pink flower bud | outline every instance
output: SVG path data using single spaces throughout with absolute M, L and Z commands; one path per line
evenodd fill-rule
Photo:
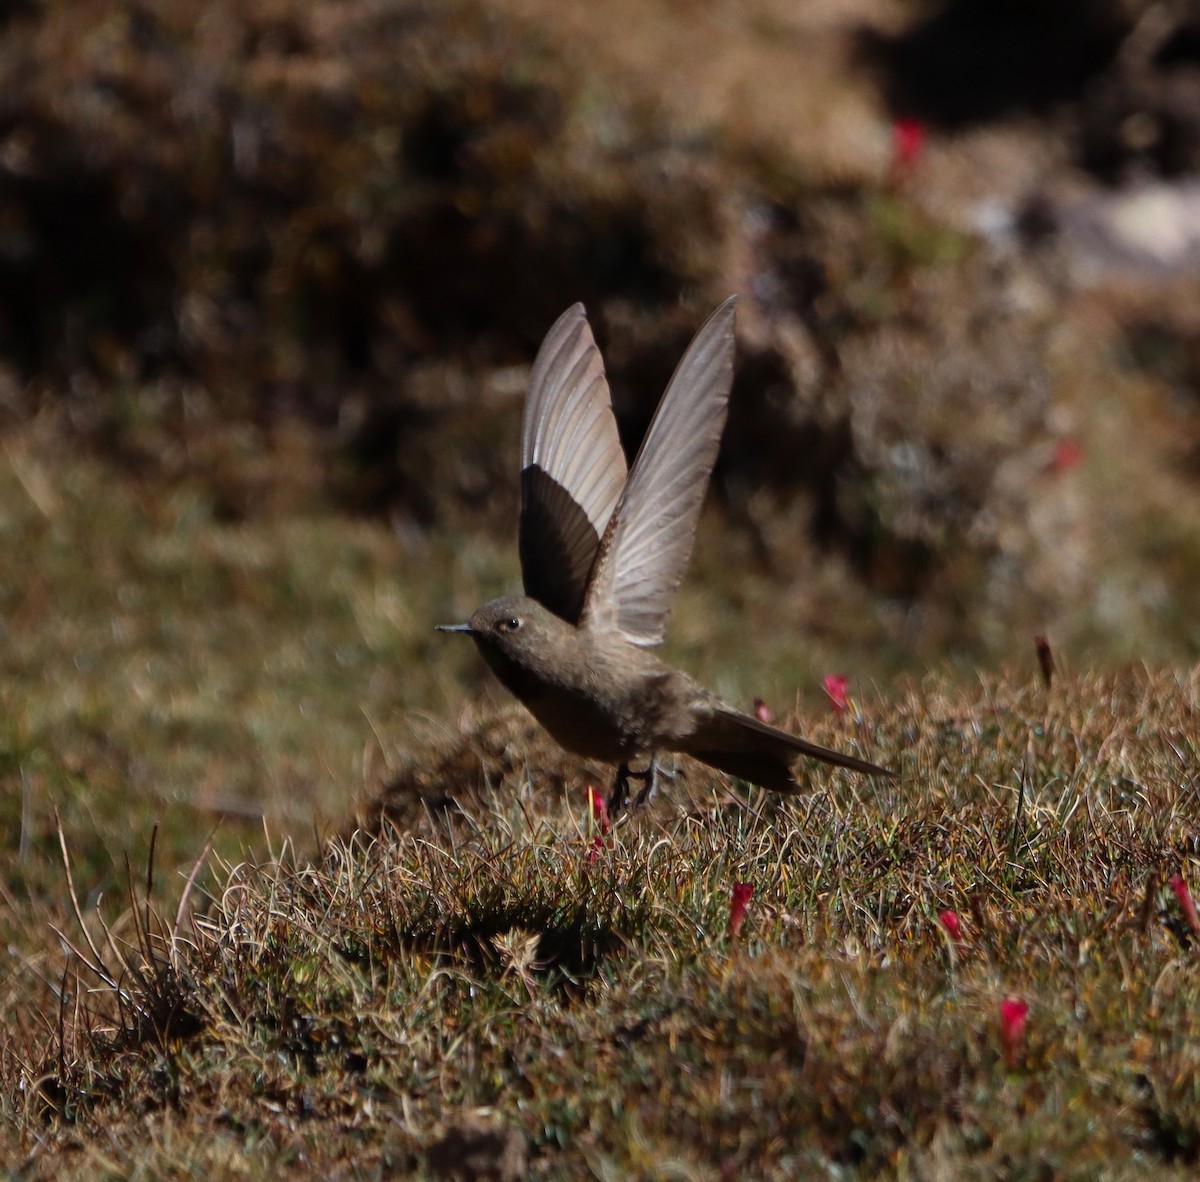
M 892 127 L 893 149 L 892 171 L 899 173 L 909 171 L 918 162 L 924 151 L 926 144 L 926 130 L 924 124 L 914 117 L 902 117 L 895 120 Z
M 1009 1070 L 1014 1070 L 1019 1063 L 1029 1011 L 1028 1003 L 1022 999 L 1014 997 L 1007 997 L 1001 1003 L 999 1009 L 999 1029 L 1000 1041 L 1005 1063 Z
M 607 812 L 607 806 L 604 798 L 594 786 L 588 785 L 586 790 L 588 797 L 590 817 L 592 821 L 601 834 L 606 834 L 610 827 L 610 821 Z
M 954 943 L 960 945 L 965 943 L 960 919 L 956 911 L 947 908 L 940 913 L 939 920 L 943 928 Z
M 735 939 L 739 937 L 743 925 L 748 904 L 753 894 L 753 888 L 749 883 L 740 882 L 733 885 L 727 929 L 727 933 L 730 938 Z
M 585 866 L 590 866 L 595 863 L 604 847 L 612 845 L 612 840 L 608 835 L 612 827 L 605 800 L 598 789 L 589 784 L 586 789 L 589 809 L 589 831 L 595 831 L 585 859 Z
M 824 679 L 824 688 L 831 701 L 833 708 L 836 712 L 844 712 L 848 707 L 849 702 L 848 693 L 848 678 L 843 675 L 829 674 Z
M 1185 880 L 1177 874 L 1170 879 L 1170 886 L 1175 894 L 1186 921 L 1192 933 L 1200 937 L 1200 916 Z
M 585 865 L 592 866 L 599 857 L 601 852 L 605 845 L 605 840 L 601 835 L 596 835 L 593 840 L 585 859 Z
M 1057 442 L 1050 466 L 1053 472 L 1063 472 L 1075 468 L 1081 461 L 1083 457 L 1083 448 L 1080 442 L 1073 438 L 1064 438 Z
M 762 698 L 754 698 L 754 715 L 758 721 L 768 725 L 773 724 L 773 716 L 769 707 Z

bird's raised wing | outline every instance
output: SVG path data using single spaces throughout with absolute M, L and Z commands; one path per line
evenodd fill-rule
M 568 622 L 579 622 L 586 585 L 602 536 L 624 486 L 626 469 L 601 358 L 581 304 L 574 304 L 555 322 L 542 343 L 534 365 L 523 419 L 519 549 L 525 593 Z
M 629 642 L 647 647 L 661 642 L 671 602 L 693 547 L 699 514 L 724 427 L 733 366 L 736 295 L 732 296 L 712 314 L 690 344 L 671 379 L 628 476 L 624 489 L 604 532 L 586 592 L 582 621 L 591 627 L 615 627 Z

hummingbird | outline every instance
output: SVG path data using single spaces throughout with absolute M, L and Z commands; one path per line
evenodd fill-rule
M 607 808 L 614 817 L 624 808 L 632 779 L 642 782 L 635 809 L 654 795 L 660 752 L 678 752 L 760 787 L 785 793 L 801 789 L 791 766 L 802 755 L 869 775 L 892 776 L 896 773 L 858 757 L 827 749 L 741 712 L 650 651 L 662 641 L 670 608 L 694 544 L 700 512 L 724 428 L 733 373 L 736 296 L 731 296 L 712 313 L 691 342 L 674 372 L 631 467 L 626 467 L 602 360 L 582 304 L 572 305 L 550 328 L 536 356 L 524 409 L 521 443 L 519 550 L 524 595 L 499 597 L 479 608 L 466 623 L 438 626 L 438 630 L 468 634 L 495 675 L 562 747 L 574 754 L 618 765 Z

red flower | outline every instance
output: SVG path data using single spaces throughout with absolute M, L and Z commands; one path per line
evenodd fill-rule
M 770 708 L 762 698 L 754 698 L 754 716 L 761 722 L 768 725 L 772 724 L 773 718 Z
M 727 933 L 730 938 L 735 939 L 739 937 L 743 925 L 748 904 L 753 892 L 753 888 L 749 883 L 740 882 L 733 885 L 727 929 Z
M 925 125 L 918 119 L 911 117 L 901 117 L 894 121 L 892 127 L 892 142 L 893 150 L 892 165 L 894 173 L 902 173 L 910 171 L 922 156 L 926 146 L 927 136 Z
M 1079 441 L 1073 438 L 1065 438 L 1058 441 L 1052 458 L 1050 468 L 1055 472 L 1061 472 L 1069 470 L 1077 466 L 1083 458 L 1083 448 Z
M 954 943 L 960 945 L 965 943 L 960 919 L 956 911 L 947 908 L 940 913 L 939 920 L 942 926 Z
M 610 828 L 610 821 L 608 816 L 606 803 L 604 798 L 594 786 L 588 785 L 586 789 L 588 795 L 590 818 L 601 834 L 606 834 Z
M 606 843 L 604 838 L 597 834 L 593 839 L 591 846 L 585 858 L 585 865 L 590 866 L 597 860 Z
M 831 701 L 834 710 L 840 713 L 846 711 L 849 705 L 848 690 L 848 678 L 843 675 L 829 674 L 824 679 L 824 688 Z
M 612 827 L 604 797 L 594 786 L 588 785 L 586 789 L 589 807 L 589 830 L 596 831 L 585 859 L 585 865 L 590 866 L 597 860 L 602 849 L 612 844 L 612 839 L 607 837 Z
M 1019 1062 L 1029 1010 L 1028 1003 L 1022 999 L 1014 997 L 1007 997 L 1001 1003 L 999 1009 L 999 1030 L 1001 1046 L 1006 1066 L 1011 1070 L 1015 1069 Z
M 1175 894 L 1188 925 L 1193 934 L 1200 936 L 1200 917 L 1188 887 L 1181 875 L 1176 874 L 1170 880 L 1170 886 Z

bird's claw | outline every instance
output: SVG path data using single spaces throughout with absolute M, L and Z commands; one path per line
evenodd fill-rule
M 638 810 L 652 799 L 657 785 L 657 779 L 660 774 L 674 779 L 675 773 L 662 770 L 658 766 L 656 760 L 652 758 L 646 768 L 640 771 L 633 771 L 624 762 L 618 769 L 611 795 L 607 803 L 608 815 L 615 819 L 624 808 L 628 796 L 629 782 L 632 779 L 642 780 L 642 787 L 632 804 L 632 810 Z

